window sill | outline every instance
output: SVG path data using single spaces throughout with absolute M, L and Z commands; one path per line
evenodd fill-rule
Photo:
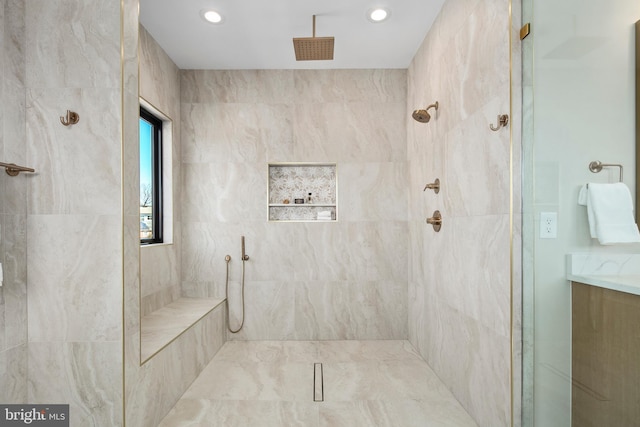
M 165 242 L 161 243 L 154 243 L 144 244 L 140 244 L 140 248 L 160 247 L 167 246 L 171 246 L 174 244 L 171 242 Z

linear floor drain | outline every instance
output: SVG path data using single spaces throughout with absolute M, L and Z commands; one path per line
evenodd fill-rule
M 323 377 L 323 368 L 322 363 L 314 363 L 314 402 L 324 402 Z

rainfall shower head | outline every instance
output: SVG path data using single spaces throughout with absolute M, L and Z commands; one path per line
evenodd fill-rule
M 313 37 L 297 38 L 293 38 L 294 49 L 297 61 L 316 60 L 333 60 L 334 44 L 334 37 L 315 37 L 315 15 L 313 15 Z
M 435 108 L 436 112 L 438 109 L 439 105 L 437 101 L 435 103 L 430 105 L 425 109 L 421 109 L 415 110 L 412 114 L 413 119 L 421 123 L 427 123 L 429 122 L 431 117 L 428 111 L 431 108 Z

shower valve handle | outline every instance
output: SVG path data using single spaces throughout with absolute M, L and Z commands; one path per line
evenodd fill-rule
M 442 224 L 442 217 L 441 213 L 437 210 L 433 212 L 433 216 L 426 219 L 426 223 L 432 225 L 435 232 L 439 232 L 441 228 Z

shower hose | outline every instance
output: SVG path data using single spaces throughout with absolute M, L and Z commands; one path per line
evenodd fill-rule
M 242 261 L 242 268 L 241 291 L 241 304 L 242 308 L 241 313 L 242 313 L 240 326 L 235 330 L 231 328 L 231 315 L 229 305 L 229 264 L 231 260 L 231 256 L 227 254 L 225 258 L 226 264 L 226 301 L 225 301 L 227 310 L 228 322 L 227 326 L 229 331 L 232 333 L 237 333 L 243 328 L 245 317 L 245 264 L 246 260 L 244 258 Z

